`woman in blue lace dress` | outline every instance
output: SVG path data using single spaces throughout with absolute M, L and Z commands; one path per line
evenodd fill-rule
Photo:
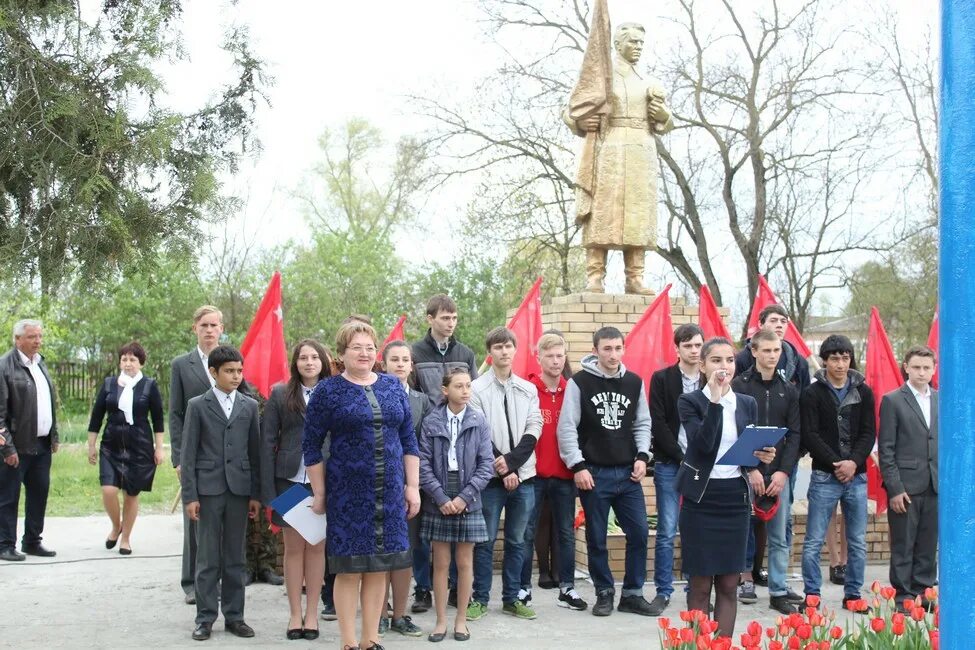
M 314 495 L 313 511 L 328 515 L 327 555 L 330 570 L 336 573 L 334 601 L 344 648 L 359 648 L 354 631 L 361 586 L 363 649 L 379 649 L 378 624 L 384 601 L 386 572 L 411 566 L 407 519 L 416 515 L 420 506 L 418 449 L 408 397 L 395 377 L 373 372 L 378 350 L 375 332 L 370 325 L 353 321 L 341 327 L 336 337 L 336 350 L 346 370 L 319 383 L 307 404 L 303 442 L 303 453 Z M 328 433 L 331 454 L 323 467 L 321 448 Z

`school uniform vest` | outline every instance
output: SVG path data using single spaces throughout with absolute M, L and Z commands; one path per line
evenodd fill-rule
M 637 450 L 633 430 L 642 384 L 641 377 L 627 370 L 622 377 L 607 378 L 582 370 L 572 377 L 579 388 L 581 395 L 581 410 L 578 431 L 580 449 L 587 463 L 606 466 L 630 465 L 635 461 Z

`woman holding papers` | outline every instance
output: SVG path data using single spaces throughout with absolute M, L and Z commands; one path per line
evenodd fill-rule
M 304 339 L 295 347 L 291 359 L 289 381 L 274 386 L 265 407 L 262 423 L 262 448 L 261 471 L 263 502 L 267 504 L 296 484 L 304 486 L 310 496 L 312 492 L 302 456 L 302 439 L 306 407 L 314 388 L 320 380 L 330 375 L 330 359 L 324 347 L 313 339 Z M 284 548 L 284 575 L 290 615 L 286 636 L 289 640 L 314 639 L 319 636 L 317 607 L 324 574 L 324 541 L 312 546 L 275 511 L 272 519 L 274 524 L 283 528 Z M 306 589 L 306 610 L 302 613 L 301 598 L 303 583 Z
M 733 636 L 736 616 L 738 576 L 744 569 L 751 504 L 749 484 L 756 493 L 764 492 L 764 483 L 760 472 L 736 466 L 717 465 L 716 461 L 732 447 L 743 430 L 757 420 L 757 406 L 753 397 L 734 393 L 731 384 L 735 369 L 735 349 L 726 338 L 713 338 L 705 343 L 701 353 L 702 373 L 708 381 L 703 388 L 679 397 L 678 408 L 681 424 L 687 434 L 687 450 L 677 475 L 677 485 L 683 500 L 679 521 L 682 549 L 682 570 L 691 577 L 687 608 L 707 612 L 713 584 L 715 592 L 715 618 L 719 624 L 718 635 Z M 774 448 L 767 447 L 754 453 L 761 462 L 768 463 L 774 459 Z

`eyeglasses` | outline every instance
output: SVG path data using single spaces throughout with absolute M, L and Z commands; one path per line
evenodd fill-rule
M 373 354 L 377 352 L 377 348 L 373 346 L 369 346 L 365 347 L 361 346 L 354 346 L 347 348 L 356 354 L 363 354 L 361 353 Z

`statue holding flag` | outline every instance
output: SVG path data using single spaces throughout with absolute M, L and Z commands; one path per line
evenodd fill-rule
M 646 251 L 656 244 L 657 184 L 658 164 L 654 135 L 667 133 L 673 126 L 661 84 L 636 68 L 645 43 L 645 27 L 635 23 L 621 23 L 612 39 L 617 55 L 615 62 L 610 57 L 610 23 L 605 0 L 596 0 L 588 42 L 578 83 L 572 93 L 563 118 L 576 135 L 585 138 L 576 179 L 576 222 L 583 224 L 583 246 L 586 250 L 587 292 L 603 293 L 608 249 L 623 250 L 627 293 L 642 295 L 653 294 L 643 284 Z

